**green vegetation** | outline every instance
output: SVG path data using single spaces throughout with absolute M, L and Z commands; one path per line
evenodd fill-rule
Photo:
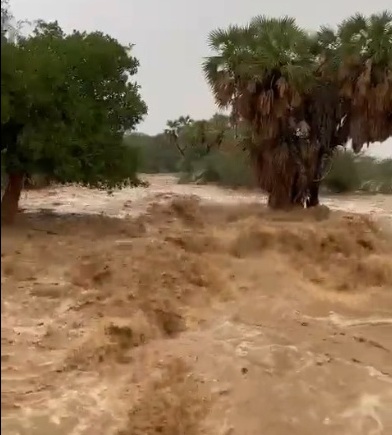
M 178 129 L 178 121 L 169 121 L 168 126 L 176 125 L 178 137 L 173 141 L 172 131 L 174 127 L 168 127 L 165 134 L 154 136 L 142 135 L 135 133 L 125 137 L 126 143 L 139 150 L 141 164 L 139 168 L 141 172 L 150 173 L 178 173 L 180 183 L 212 183 L 227 187 L 258 188 L 257 175 L 249 154 L 240 147 L 236 135 L 244 134 L 230 127 L 229 118 L 217 114 L 210 121 L 203 120 L 196 123 L 196 128 L 192 120 Z M 325 190 L 334 193 L 362 192 L 375 193 L 392 193 L 392 159 L 386 160 L 378 160 L 362 153 L 356 154 L 351 151 L 341 148 L 335 150 L 331 159 L 327 160 L 324 166 L 321 187 Z M 209 138 L 210 150 L 206 145 L 206 137 Z M 190 119 L 189 117 L 183 117 L 179 120 Z
M 256 186 L 269 193 L 269 202 L 272 207 L 285 208 L 302 203 L 309 197 L 308 206 L 317 205 L 320 186 L 334 192 L 360 191 L 391 192 L 391 161 L 380 162 L 342 149 L 351 143 L 354 153 L 359 153 L 366 143 L 386 140 L 392 133 L 392 16 L 388 11 L 368 18 L 358 15 L 347 19 L 336 29 L 322 28 L 315 34 L 308 34 L 290 18 L 276 19 L 256 17 L 245 27 L 233 26 L 211 32 L 208 42 L 216 54 L 205 60 L 203 68 L 219 108 L 231 109 L 231 117 L 216 116 L 210 120 L 193 121 L 187 116 L 168 123 L 164 138 L 161 134 L 155 138 L 162 156 L 171 147 L 179 152 L 177 159 L 171 155 L 170 169 L 181 173 L 180 182 L 213 182 L 230 186 Z
M 8 176 L 8 181 L 2 201 L 2 221 L 12 222 L 17 210 L 19 197 L 25 178 L 39 173 L 61 183 L 74 182 L 92 187 L 105 188 L 119 187 L 136 182 L 137 160 L 135 150 L 123 144 L 124 133 L 135 128 L 148 110 L 140 96 L 138 85 L 129 79 L 137 73 L 138 61 L 131 55 L 131 46 L 125 47 L 112 38 L 99 32 L 89 33 L 75 31 L 67 36 L 56 23 L 38 22 L 32 34 L 25 37 L 19 35 L 15 42 L 7 37 L 7 26 L 2 26 L 1 69 L 1 142 L 2 164 Z M 9 12 L 2 7 L 2 23 L 9 23 Z
M 6 188 L 2 200 L 2 221 L 12 222 L 17 211 L 20 194 L 26 180 L 39 179 L 43 182 L 76 183 L 96 188 L 109 189 L 138 183 L 137 172 L 178 172 L 181 182 L 213 182 L 228 186 L 256 187 L 268 193 L 270 207 L 287 208 L 298 205 L 316 206 L 321 184 L 333 192 L 360 190 L 391 192 L 391 161 L 378 162 L 373 159 L 338 150 L 351 142 L 354 153 L 360 153 L 364 144 L 385 140 L 392 135 L 392 15 L 389 11 L 367 17 L 358 14 L 344 21 L 335 29 L 322 27 L 313 35 L 300 28 L 292 18 L 255 17 L 245 26 L 232 26 L 210 32 L 208 42 L 214 54 L 204 60 L 203 69 L 218 107 L 231 110 L 230 116 L 216 115 L 209 120 L 192 120 L 188 115 L 168 122 L 165 131 L 153 137 L 132 132 L 148 110 L 139 93 L 139 86 L 132 80 L 138 69 L 138 60 L 132 56 L 132 46 L 124 46 L 109 36 L 99 32 L 89 33 L 76 31 L 67 35 L 56 23 L 38 22 L 30 35 L 10 37 L 10 15 L 6 1 L 2 3 L 1 97 L 1 121 L 2 185 Z
M 380 160 L 364 155 L 356 155 L 351 152 L 340 151 L 335 154 L 330 170 L 323 181 L 324 186 L 332 193 L 344 193 L 356 191 L 370 193 L 375 193 L 392 194 L 392 159 Z
M 151 136 L 140 133 L 131 133 L 124 136 L 124 144 L 134 149 L 138 156 L 138 169 L 140 172 L 149 174 L 156 173 L 171 173 L 178 172 L 178 165 L 180 156 L 177 150 L 166 142 L 165 137 L 163 133 L 156 136 Z

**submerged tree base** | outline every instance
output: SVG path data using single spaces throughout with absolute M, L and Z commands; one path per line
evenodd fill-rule
M 306 204 L 307 208 L 314 207 L 320 205 L 319 198 L 319 192 L 320 182 L 317 181 L 312 183 L 309 189 L 309 197 L 306 202 Z
M 290 210 L 296 208 L 313 208 L 319 206 L 320 204 L 318 196 L 314 196 L 310 195 L 309 197 L 299 201 L 292 201 L 291 197 L 275 195 L 277 194 L 273 193 L 275 194 L 268 194 L 268 205 L 271 209 L 278 210 Z
M 319 205 L 319 194 L 321 166 L 320 151 L 318 146 L 307 141 L 303 141 L 301 149 L 296 143 L 290 145 L 286 144 L 266 143 L 260 145 L 251 151 L 250 157 L 254 166 L 259 186 L 264 191 L 268 193 L 268 206 L 273 209 L 289 210 L 297 207 L 305 208 L 314 207 Z
M 304 208 L 309 208 L 319 206 L 319 183 L 314 182 L 309 186 L 307 196 L 301 192 L 297 193 L 297 189 L 295 184 L 291 190 L 284 185 L 278 183 L 269 194 L 268 197 L 268 206 L 273 209 L 280 210 L 288 210 L 299 207 Z

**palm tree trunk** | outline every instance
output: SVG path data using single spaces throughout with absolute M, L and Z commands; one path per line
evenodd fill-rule
M 317 180 L 312 182 L 309 188 L 309 198 L 307 201 L 307 207 L 314 207 L 319 205 L 319 192 L 320 182 Z
M 259 185 L 262 190 L 268 193 L 268 206 L 273 209 L 287 210 L 299 206 L 303 206 L 302 202 L 302 198 L 299 173 L 294 165 L 282 165 L 277 162 L 269 160 L 270 156 L 268 158 L 261 152 L 256 152 L 251 156 L 253 161 Z
M 314 207 L 319 205 L 319 190 L 321 182 L 322 173 L 323 149 L 319 147 L 312 164 L 313 167 L 311 172 L 312 174 L 312 179 L 310 182 L 308 190 L 309 190 L 309 197 L 307 201 L 307 207 Z
M 1 205 L 1 217 L 2 223 L 7 224 L 12 224 L 14 221 L 17 214 L 18 210 L 19 201 L 21 193 L 23 187 L 24 175 L 20 173 L 13 173 L 8 176 L 8 179 L 4 194 L 2 198 Z
M 268 205 L 271 209 L 282 210 L 286 210 L 292 208 L 294 204 L 293 205 L 290 193 L 286 187 L 278 184 L 279 185 L 274 186 L 273 190 L 269 193 L 268 200 Z

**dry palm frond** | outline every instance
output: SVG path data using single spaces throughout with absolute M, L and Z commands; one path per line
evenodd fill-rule
M 344 21 L 336 30 L 323 26 L 316 35 L 310 35 L 298 27 L 294 19 L 287 17 L 276 19 L 260 16 L 253 19 L 247 27 L 232 26 L 225 30 L 219 29 L 210 34 L 209 43 L 215 54 L 205 61 L 203 68 L 218 105 L 222 107 L 231 107 L 233 122 L 245 122 L 252 132 L 252 140 L 246 142 L 256 165 L 260 186 L 269 193 L 276 188 L 289 190 L 296 183 L 296 197 L 303 195 L 306 186 L 320 178 L 320 162 L 339 145 L 345 145 L 351 138 L 354 151 L 360 151 L 363 145 L 376 141 L 382 141 L 392 135 L 392 12 L 385 12 L 367 17 L 358 14 Z
M 343 22 L 338 30 L 338 37 L 340 41 L 340 45 L 337 51 L 340 59 L 339 78 L 342 95 L 350 101 L 350 111 L 354 114 L 351 118 L 350 134 L 353 140 L 354 151 L 360 151 L 363 145 L 375 141 L 383 141 L 392 134 L 392 127 L 388 121 L 392 107 L 392 82 L 391 78 L 392 56 L 392 13 L 387 11 L 380 14 L 375 14 L 367 18 L 361 15 L 357 15 Z
M 251 21 L 250 25 L 242 28 L 238 27 L 231 27 L 225 31 L 219 29 L 210 34 L 210 47 L 216 51 L 218 55 L 208 58 L 204 64 L 204 71 L 218 104 L 222 106 L 232 105 L 233 114 L 239 118 L 247 120 L 265 140 L 278 139 L 282 132 L 280 119 L 288 118 L 292 106 L 297 108 L 301 103 L 301 94 L 308 88 L 312 81 L 314 61 L 309 51 L 310 39 L 306 33 L 297 26 L 294 19 L 287 17 L 280 19 L 272 19 L 264 17 L 257 17 Z M 218 75 L 219 71 L 225 74 L 231 86 L 223 86 L 224 80 Z

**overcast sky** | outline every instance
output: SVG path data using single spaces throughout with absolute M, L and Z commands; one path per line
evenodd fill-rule
M 308 0 L 207 0 L 76 0 L 11 0 L 10 4 L 16 19 L 29 19 L 58 20 L 60 25 L 67 31 L 74 29 L 91 31 L 100 30 L 114 36 L 122 42 L 136 44 L 134 52 L 141 62 L 137 80 L 142 87 L 142 94 L 149 107 L 149 113 L 139 130 L 150 134 L 159 132 L 163 129 L 167 120 L 188 114 L 195 118 L 209 118 L 216 110 L 211 94 L 205 82 L 201 69 L 202 58 L 209 54 L 206 41 L 209 31 L 217 27 L 224 27 L 232 23 L 245 23 L 253 16 L 262 14 L 274 16 L 289 15 L 295 17 L 300 25 L 309 29 L 317 29 L 320 24 L 334 25 L 346 17 L 357 12 L 368 14 L 392 8 L 391 0 L 331 0 L 323 2 L 316 2 Z M 387 143 L 373 146 L 373 151 L 379 155 L 392 157 L 392 139 Z

